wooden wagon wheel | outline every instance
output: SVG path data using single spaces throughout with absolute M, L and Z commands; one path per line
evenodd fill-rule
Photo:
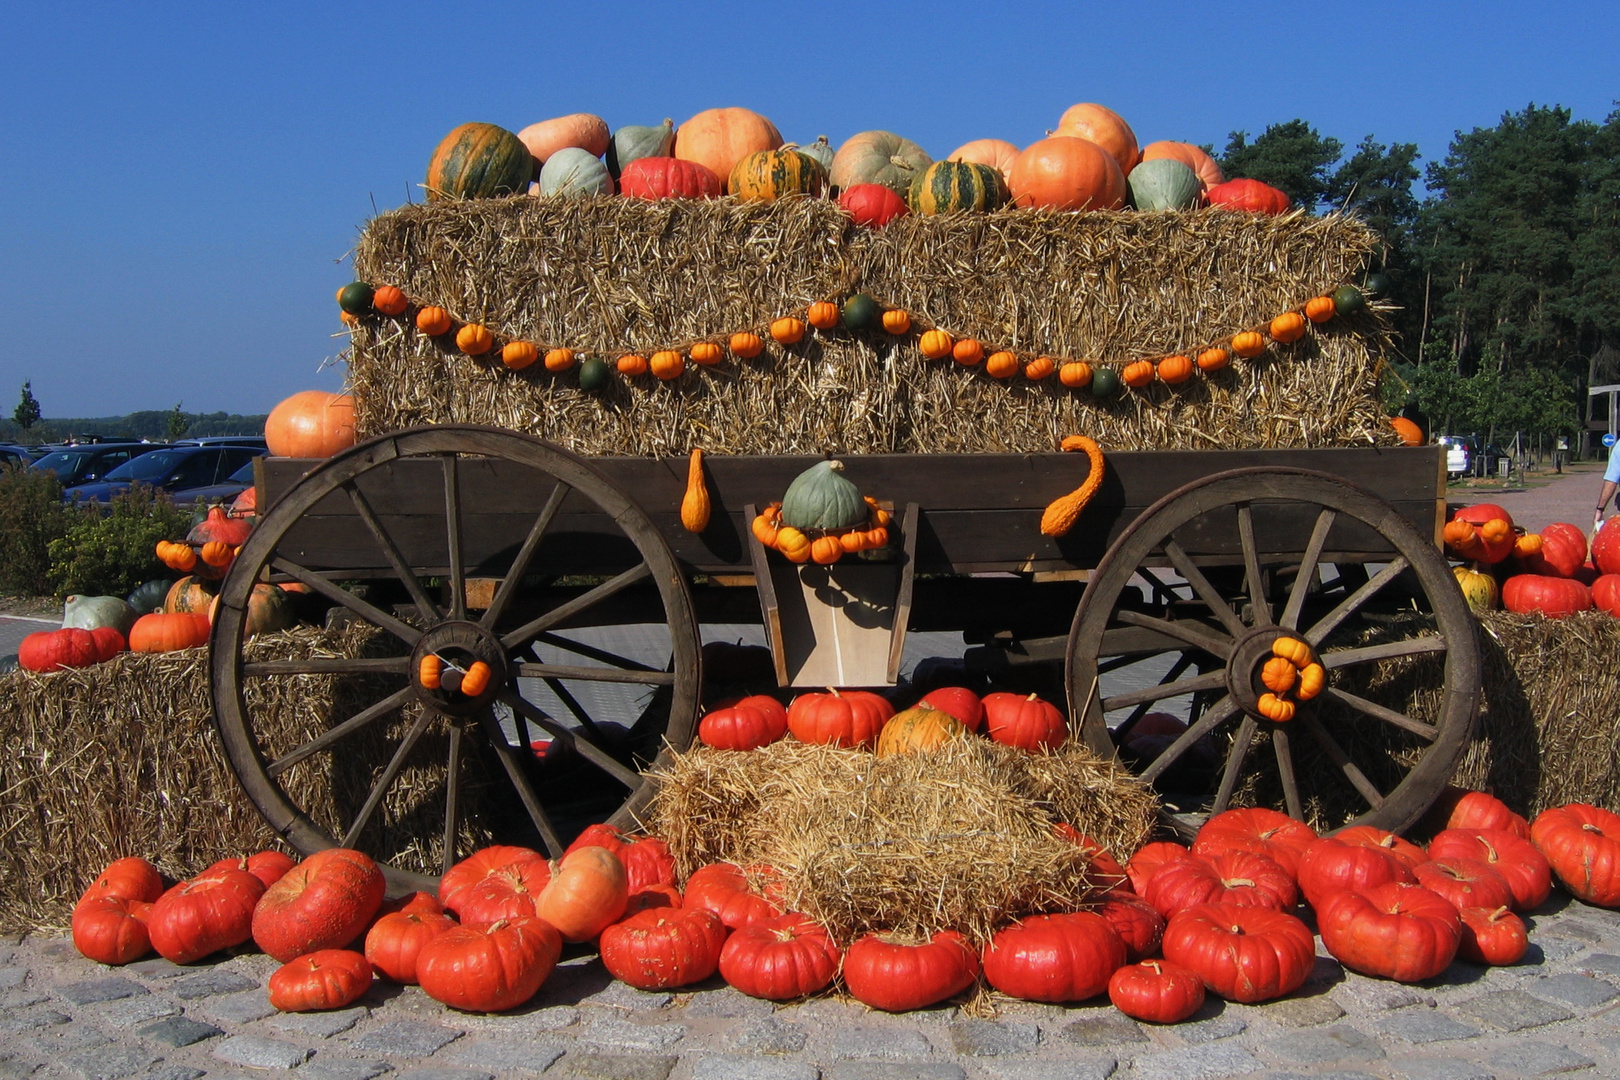
M 1102 754 L 1118 756 L 1159 789 L 1171 826 L 1186 836 L 1207 816 L 1242 802 L 1273 802 L 1292 816 L 1328 827 L 1352 823 L 1399 830 L 1413 824 L 1445 786 L 1472 736 L 1481 682 L 1477 625 L 1440 553 L 1386 502 L 1326 472 L 1256 467 L 1221 473 L 1167 494 L 1130 524 L 1100 562 L 1077 609 L 1067 646 L 1067 680 L 1071 714 L 1087 744 Z M 1260 671 L 1281 636 L 1303 640 L 1327 673 L 1326 687 L 1286 723 L 1267 720 L 1260 706 Z M 1365 682 L 1383 660 L 1420 665 L 1438 661 L 1444 669 L 1439 699 L 1423 719 L 1368 699 Z M 1168 721 L 1158 738 L 1124 739 L 1149 711 L 1173 704 L 1187 708 L 1185 731 Z M 1233 537 L 1225 557 L 1194 560 L 1187 550 L 1208 550 Z M 1392 551 L 1353 563 L 1342 552 Z M 1344 573 L 1328 565 L 1334 551 L 1346 565 Z
M 581 458 L 539 439 L 491 427 L 443 426 L 399 432 L 362 443 L 315 468 L 264 514 L 221 587 L 212 641 L 212 695 L 227 756 L 247 793 L 274 830 L 304 854 L 338 844 L 367 850 L 384 863 L 392 891 L 434 887 L 434 873 L 468 853 L 468 830 L 479 824 L 482 837 L 521 837 L 559 857 L 568 825 L 557 816 L 558 794 L 530 747 L 529 734 L 548 734 L 584 787 L 623 795 L 608 821 L 629 826 L 652 795 L 640 769 L 692 740 L 699 697 L 700 633 L 686 579 L 658 528 L 634 502 Z M 342 609 L 379 647 L 364 655 L 274 658 L 277 637 L 246 643 L 246 609 L 256 581 L 293 581 Z M 502 551 L 494 575 L 502 581 L 481 612 L 468 606 L 469 551 L 476 537 L 464 528 L 466 476 L 493 463 L 517 467 L 537 511 L 526 534 Z M 632 555 L 577 587 L 567 601 L 534 611 L 521 585 L 547 569 L 547 552 L 569 542 L 604 549 L 600 533 L 579 540 L 552 535 L 581 513 L 618 534 L 604 536 Z M 301 562 L 296 530 L 306 514 L 329 513 L 334 505 L 365 526 L 377 568 L 361 586 Z M 582 638 L 580 631 L 605 604 L 624 605 L 628 597 L 638 614 L 634 621 L 668 629 L 668 659 L 650 662 Z M 350 687 L 345 699 L 312 729 L 271 731 L 263 701 L 297 695 L 317 679 Z M 617 740 L 591 716 L 591 700 L 614 693 L 642 693 L 657 706 Z M 389 516 L 401 469 L 411 470 L 431 513 L 410 529 Z M 477 822 L 467 786 L 473 774 L 494 778 L 481 787 L 512 803 L 514 820 Z M 475 693 L 451 687 L 478 663 L 490 669 L 489 685 Z M 435 688 L 424 683 L 423 659 L 432 655 L 451 678 Z M 445 564 L 427 568 L 406 553 L 431 544 Z M 401 859 L 397 836 L 413 829 L 420 841 Z M 401 809 L 401 774 L 409 774 L 414 795 Z M 346 815 L 327 806 L 326 794 L 347 797 Z M 403 604 L 367 599 L 391 591 Z M 435 594 L 429 574 L 443 579 L 444 593 Z

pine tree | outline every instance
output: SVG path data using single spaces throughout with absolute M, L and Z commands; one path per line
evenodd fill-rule
M 31 391 L 31 380 L 22 383 L 21 399 L 13 414 L 13 419 L 21 429 L 28 430 L 42 418 L 41 407 Z

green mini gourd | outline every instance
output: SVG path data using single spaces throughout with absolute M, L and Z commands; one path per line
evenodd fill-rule
M 842 463 L 836 460 L 821 461 L 793 479 L 784 496 L 781 514 L 782 523 L 798 529 L 833 530 L 849 528 L 865 522 L 868 516 L 868 508 L 858 488 L 844 476 Z

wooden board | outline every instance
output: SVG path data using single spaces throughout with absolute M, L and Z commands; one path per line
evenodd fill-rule
M 1037 525 L 1044 506 L 1083 481 L 1088 466 L 1083 455 L 876 455 L 843 457 L 847 476 L 864 491 L 896 506 L 915 501 L 922 508 L 916 551 L 918 573 L 1045 572 L 1092 568 L 1128 524 L 1162 495 L 1197 479 L 1231 469 L 1258 466 L 1303 468 L 1340 475 L 1385 500 L 1425 535 L 1436 536 L 1444 519 L 1444 460 L 1439 447 L 1256 451 L 1161 451 L 1109 454 L 1103 485 L 1071 535 L 1056 540 L 1040 535 Z M 590 458 L 589 463 L 638 502 L 667 537 L 678 558 L 697 572 L 735 574 L 751 571 L 743 507 L 779 498 L 790 481 L 816 457 L 706 457 L 713 508 L 710 527 L 699 536 L 686 532 L 678 521 L 687 468 L 686 458 Z M 462 459 L 465 552 L 474 574 L 498 576 L 550 494 L 552 481 L 501 459 Z M 412 565 L 426 572 L 442 571 L 447 561 L 441 473 L 435 462 L 406 460 L 383 465 L 362 477 L 365 494 Z M 289 555 L 309 567 L 360 574 L 385 564 L 348 500 L 334 495 L 313 507 L 287 537 Z M 610 519 L 576 497 L 566 499 L 535 565 L 552 574 L 591 573 L 625 566 L 632 553 Z M 1299 551 L 1310 528 L 1310 515 L 1293 508 L 1259 506 L 1254 516 L 1263 554 Z M 1235 525 L 1211 522 L 1182 540 L 1184 548 L 1200 563 L 1230 563 L 1238 550 Z M 262 506 L 268 506 L 318 462 L 261 457 L 256 464 Z M 1335 534 L 1328 561 L 1374 561 L 1388 551 L 1381 537 L 1369 530 L 1346 530 Z

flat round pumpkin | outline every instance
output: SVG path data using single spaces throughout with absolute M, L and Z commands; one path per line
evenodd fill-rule
M 1107 210 L 1122 208 L 1126 192 L 1126 178 L 1118 164 L 1102 147 L 1086 139 L 1067 136 L 1056 136 L 1033 143 L 1017 157 L 1007 175 L 1007 184 L 1015 206 L 1057 210 Z
M 672 156 L 704 165 L 720 178 L 728 178 L 738 162 L 751 153 L 779 148 L 784 143 L 780 133 L 768 119 L 745 108 L 730 107 L 704 110 L 677 128 Z
M 829 172 L 832 186 L 841 190 L 865 183 L 879 184 L 903 196 L 909 191 L 912 181 L 933 163 L 933 159 L 917 144 L 888 131 L 866 131 L 853 136 L 844 142 L 833 159 Z

